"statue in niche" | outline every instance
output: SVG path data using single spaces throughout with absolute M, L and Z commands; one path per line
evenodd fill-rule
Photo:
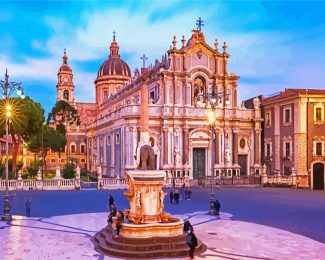
M 229 137 L 228 131 L 226 129 L 225 134 L 225 160 L 226 164 L 230 164 L 231 156 L 230 145 L 229 140 L 228 136 Z
M 175 163 L 176 165 L 180 165 L 181 163 L 181 153 L 178 147 L 175 147 L 174 153 L 175 157 Z
M 201 106 L 199 105 L 204 105 L 205 86 L 205 82 L 203 78 L 201 77 L 196 77 L 194 81 L 194 98 L 195 104 Z
M 230 159 L 231 156 L 231 153 L 229 148 L 228 146 L 225 150 L 225 158 L 226 164 L 230 164 L 231 157 Z

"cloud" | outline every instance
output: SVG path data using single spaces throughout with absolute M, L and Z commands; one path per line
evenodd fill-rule
M 24 63 L 15 63 L 10 61 L 6 56 L 2 55 L 0 58 L 0 71 L 5 71 L 6 67 L 12 75 L 18 78 L 32 78 L 51 79 L 55 79 L 57 73 L 58 67 L 58 63 L 56 59 L 50 58 L 41 59 L 39 58 L 25 58 Z
M 77 66 L 73 66 L 74 62 L 85 63 L 91 60 L 100 60 L 104 61 L 109 55 L 109 46 L 112 39 L 112 30 L 117 31 L 116 36 L 120 49 L 120 53 L 122 57 L 127 57 L 127 61 L 132 71 L 137 67 L 141 67 L 142 62 L 139 57 L 144 53 L 149 57 L 149 62 L 153 63 L 155 59 L 166 53 L 170 46 L 174 35 L 178 35 L 178 46 L 180 47 L 181 34 L 187 33 L 189 37 L 195 24 L 193 17 L 199 17 L 199 10 L 193 10 L 192 14 L 184 13 L 167 20 L 163 23 L 148 23 L 148 17 L 150 13 L 146 14 L 135 12 L 131 13 L 124 9 L 105 9 L 107 10 L 85 13 L 83 25 L 75 26 L 62 19 L 55 17 L 47 17 L 44 22 L 50 27 L 53 34 L 49 41 L 43 42 L 36 40 L 31 43 L 34 48 L 50 53 L 51 57 L 43 59 L 30 58 L 26 58 L 23 64 L 13 64 L 6 60 L 2 60 L 4 63 L 9 64 L 16 77 L 35 77 L 49 79 L 56 83 L 56 77 L 57 71 L 61 63 L 61 57 L 63 53 L 63 49 L 66 48 L 74 75 L 76 97 L 78 101 L 94 101 L 95 92 L 94 84 L 97 74 L 86 72 Z M 157 5 L 150 6 L 151 10 L 156 10 Z M 109 23 L 106 21 L 118 21 L 114 23 Z M 163 4 L 164 8 L 170 6 Z
M 233 10 L 225 8 L 223 4 L 196 4 L 179 1 L 175 4 L 169 1 L 157 1 L 153 2 L 140 2 L 136 6 L 127 4 L 121 7 L 93 8 L 85 9 L 80 12 L 80 22 L 73 23 L 65 14 L 60 16 L 55 15 L 40 17 L 48 28 L 52 35 L 46 40 L 32 38 L 30 45 L 40 52 L 46 52 L 49 56 L 40 58 L 30 57 L 28 53 L 18 62 L 14 62 L 6 56 L 0 56 L 0 70 L 4 71 L 6 65 L 11 75 L 23 79 L 35 78 L 53 81 L 53 92 L 55 92 L 56 76 L 62 61 L 63 48 L 66 48 L 74 75 L 76 97 L 77 101 L 94 101 L 95 91 L 94 82 L 97 68 L 90 68 L 92 61 L 103 61 L 109 56 L 109 46 L 112 39 L 112 30 L 116 31 L 116 37 L 119 44 L 121 57 L 128 63 L 132 71 L 137 67 L 141 67 L 142 62 L 139 57 L 144 53 L 149 57 L 148 63 L 152 63 L 168 50 L 175 34 L 180 48 L 182 34 L 188 39 L 198 17 L 202 16 L 206 26 L 203 29 L 208 44 L 212 46 L 215 38 L 219 38 L 220 50 L 224 41 L 229 45 L 228 51 L 231 55 L 229 62 L 229 72 L 234 72 L 240 76 L 239 85 L 239 93 L 243 100 L 254 95 L 276 92 L 286 87 L 311 87 L 324 86 L 323 71 L 324 64 L 317 48 L 313 51 L 313 55 L 304 51 L 313 39 L 310 34 L 314 31 L 299 32 L 299 39 L 296 33 L 286 31 L 254 30 L 231 30 L 231 24 L 235 23 L 235 28 L 239 29 L 238 17 L 233 14 Z M 263 16 L 251 13 L 251 18 L 254 24 L 258 23 L 260 19 L 267 19 Z M 321 33 L 324 28 L 317 28 Z

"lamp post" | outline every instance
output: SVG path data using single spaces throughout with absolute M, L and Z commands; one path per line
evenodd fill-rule
M 6 68 L 5 81 L 0 80 L 0 89 L 6 102 L 5 103 L 5 114 L 6 120 L 5 124 L 6 132 L 6 189 L 4 197 L 4 201 L 3 212 L 2 221 L 11 221 L 12 217 L 10 213 L 10 206 L 9 185 L 9 181 L 8 156 L 8 152 L 9 154 L 8 147 L 9 127 L 10 119 L 12 115 L 12 107 L 9 101 L 9 98 L 16 90 L 18 95 L 22 98 L 24 98 L 24 91 L 22 87 L 21 86 L 21 82 L 19 83 L 13 82 L 9 82 L 9 76 Z
M 214 141 L 215 131 L 215 127 L 217 119 L 216 114 L 215 108 L 217 103 L 216 94 L 213 87 L 212 93 L 211 94 L 207 94 L 206 97 L 207 98 L 210 105 L 210 107 L 206 112 L 207 119 L 211 130 L 211 186 L 210 201 L 214 201 L 215 198 L 214 193 L 214 172 L 215 152 L 215 146 Z
M 216 154 L 215 147 L 215 128 L 217 120 L 216 114 L 216 110 L 217 104 L 220 109 L 221 109 L 223 105 L 223 99 L 226 106 L 230 106 L 230 94 L 221 92 L 216 93 L 216 87 L 215 82 L 212 87 L 212 91 L 213 92 L 204 94 L 205 104 L 209 104 L 211 106 L 205 107 L 209 109 L 206 111 L 206 115 L 211 131 L 211 185 L 210 202 L 210 206 L 211 210 L 210 213 L 215 215 L 217 214 L 215 204 L 214 184 L 215 180 L 214 176 L 215 152 Z

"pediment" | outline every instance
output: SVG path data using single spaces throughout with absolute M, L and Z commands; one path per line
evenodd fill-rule
M 200 42 L 186 48 L 188 48 L 186 51 L 185 58 L 185 62 L 184 66 L 186 71 L 190 71 L 194 67 L 202 67 L 206 68 L 212 73 L 214 72 L 215 66 L 215 61 L 214 52 L 207 44 Z
M 210 138 L 210 134 L 208 130 L 200 129 L 196 130 L 195 130 L 190 133 L 190 139 L 193 140 L 209 140 Z
M 214 51 L 210 46 L 205 43 L 200 42 L 192 46 L 187 47 L 186 54 L 185 56 L 190 56 L 194 55 L 194 54 L 199 56 L 199 55 L 203 54 L 209 57 L 213 58 L 214 56 Z

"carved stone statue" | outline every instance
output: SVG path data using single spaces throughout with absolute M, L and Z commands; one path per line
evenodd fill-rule
M 179 149 L 177 148 L 179 147 L 176 147 L 174 152 L 175 156 L 175 163 L 176 165 L 180 165 L 181 163 L 181 153 Z
M 97 169 L 98 178 L 102 178 L 102 168 L 100 164 Z
M 262 174 L 265 175 L 266 175 L 267 169 L 266 164 L 263 164 L 262 167 Z
M 225 151 L 225 156 L 226 164 L 230 164 L 231 154 L 229 147 L 227 147 Z
M 155 164 L 155 156 L 153 148 L 152 149 L 151 145 L 145 144 L 147 145 L 143 145 L 140 149 L 140 162 L 138 168 L 142 170 L 154 170 L 156 169 Z

